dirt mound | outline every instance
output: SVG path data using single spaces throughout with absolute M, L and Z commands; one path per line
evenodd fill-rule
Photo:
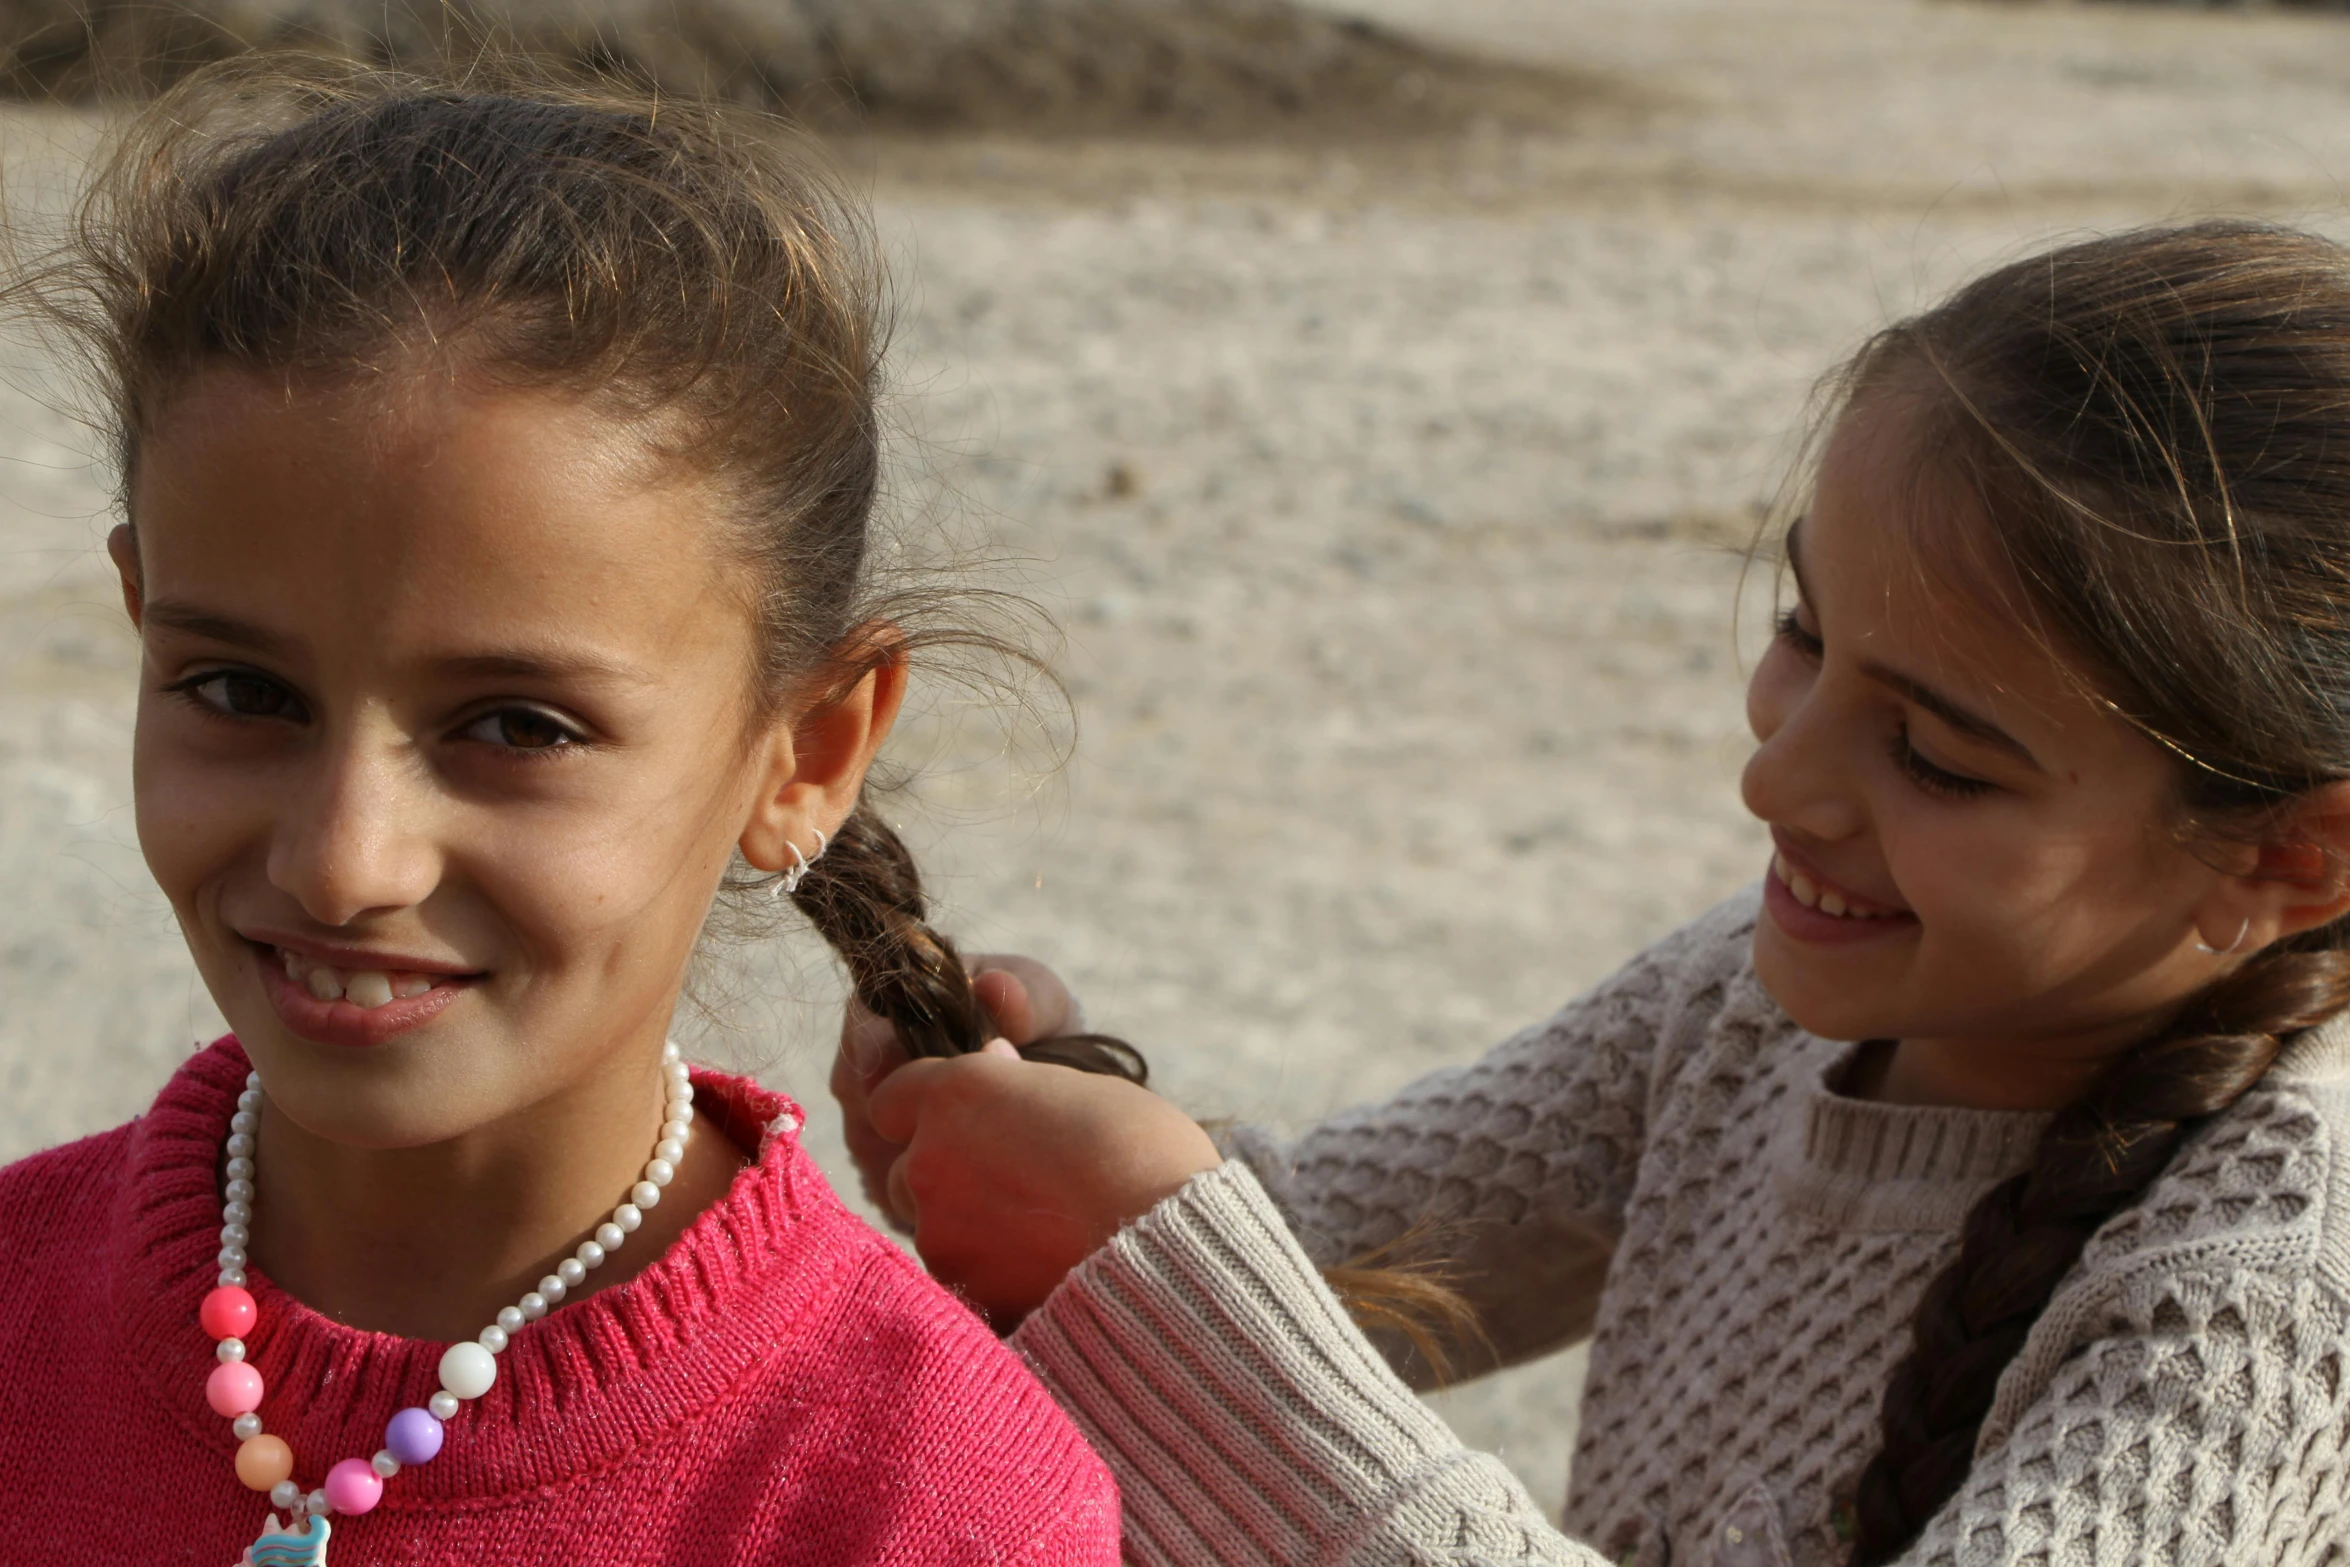
M 626 73 L 664 89 L 786 108 L 821 126 L 889 131 L 988 130 L 1068 134 L 1154 134 L 1219 139 L 1283 132 L 1342 137 L 1439 132 L 1485 122 L 1532 129 L 1559 122 L 1587 97 L 1587 85 L 1563 75 L 1465 55 L 1363 22 L 1321 14 L 1278 0 L 453 0 L 0 0 L 0 90 L 72 101 L 154 89 L 204 62 L 258 47 L 298 47 L 392 65 L 433 66 L 475 58 L 486 43 L 564 70 Z

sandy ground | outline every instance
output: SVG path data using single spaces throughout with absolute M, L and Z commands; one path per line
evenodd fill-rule
M 2042 237 L 2206 211 L 2254 211 L 2341 228 L 2337 171 L 2350 170 L 2350 22 L 2273 13 L 1936 5 L 1891 0 L 1355 0 L 1359 11 L 1609 77 L 1577 132 L 1534 143 L 1490 134 L 1444 149 L 864 148 L 902 293 L 903 514 L 992 539 L 1059 621 L 1081 728 L 1073 761 L 1047 771 L 1035 739 L 948 704 L 909 737 L 934 764 L 904 814 L 930 852 L 954 930 L 1063 964 L 1105 1025 L 1148 1047 L 1167 1090 L 1198 1113 L 1300 1124 L 1494 1042 L 1758 872 L 1761 840 L 1734 794 L 1745 745 L 1733 613 L 1751 515 L 1776 484 L 1811 380 L 1883 317 Z M 106 490 L 89 435 L 44 404 L 43 368 L 20 351 L 0 435 L 0 1157 L 119 1121 L 216 1021 L 139 861 L 125 806 L 132 655 L 99 554 Z M 713 964 L 714 1015 L 688 1020 L 706 1051 L 819 1101 L 836 981 L 802 944 Z M 1551 1508 L 1562 1494 L 1580 1360 L 1571 1354 L 1442 1397 L 1466 1436 L 1501 1450 Z M 22 115 L 10 124 L 20 170 L 80 134 L 71 123 Z

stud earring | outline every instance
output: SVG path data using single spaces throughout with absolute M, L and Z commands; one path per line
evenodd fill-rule
M 2249 918 L 2247 917 L 2233 942 L 2224 948 L 2213 947 L 2202 940 L 2199 932 L 2195 944 L 2198 951 L 2206 956 L 2221 956 L 2234 954 L 2242 945 L 2249 930 Z
M 814 862 L 821 859 L 828 845 L 827 835 L 820 829 L 814 829 L 817 845 L 814 853 L 804 857 L 794 843 L 787 839 L 785 845 L 794 862 L 791 868 L 780 873 L 768 888 L 770 899 L 775 900 L 796 893 Z

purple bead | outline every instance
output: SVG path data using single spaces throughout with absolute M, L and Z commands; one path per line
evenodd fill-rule
M 422 1407 L 409 1407 L 395 1414 L 387 1425 L 384 1444 L 387 1451 L 403 1465 L 416 1465 L 426 1463 L 438 1454 L 443 1442 L 443 1424 Z

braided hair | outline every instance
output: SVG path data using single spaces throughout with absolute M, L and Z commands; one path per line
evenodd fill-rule
M 2175 757 L 2180 841 L 2249 841 L 2277 832 L 2298 796 L 2350 774 L 2350 256 L 2324 239 L 2259 224 L 2207 223 L 2129 233 L 2065 248 L 1994 271 L 1934 310 L 1879 334 L 1847 368 L 1840 390 L 1848 403 L 1894 382 L 1923 397 L 1926 463 L 1975 495 L 1987 537 L 1923 539 L 1929 558 L 2014 603 L 2020 586 L 2027 632 L 2107 706 Z M 2350 920 L 2284 939 L 2238 962 L 2051 1119 L 2028 1170 L 1991 1188 L 1965 1219 L 1957 1254 L 1928 1286 L 1915 1311 L 1909 1347 L 1883 1392 L 1881 1440 L 1853 1495 L 1851 1567 L 1894 1561 L 1965 1482 L 2002 1374 L 2098 1228 L 2142 1199 L 2187 1139 L 2258 1083 L 2288 1039 L 2350 1009 Z

